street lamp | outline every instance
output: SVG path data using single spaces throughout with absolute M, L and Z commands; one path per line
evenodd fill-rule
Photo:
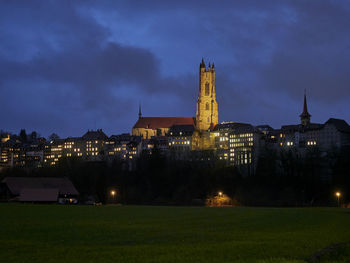
M 221 198 L 223 194 L 220 190 L 220 192 L 218 192 L 218 194 Z
M 110 193 L 111 196 L 113 201 L 114 202 L 116 194 L 116 190 L 111 190 Z
M 335 194 L 337 198 L 338 206 L 339 208 L 340 203 L 340 199 L 341 193 L 340 192 L 336 192 Z

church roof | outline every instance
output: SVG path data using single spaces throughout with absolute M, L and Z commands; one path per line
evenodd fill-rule
M 195 126 L 195 117 L 140 117 L 136 123 L 133 128 L 145 128 L 152 129 L 165 128 L 169 128 L 175 125 L 191 125 Z

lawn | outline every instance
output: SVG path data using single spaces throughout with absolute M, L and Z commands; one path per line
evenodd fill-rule
M 0 204 L 0 262 L 85 262 L 182 262 L 261 262 L 307 262 L 315 252 L 332 244 L 350 241 L 350 210 L 335 208 L 243 208 L 169 207 L 134 206 L 72 206 Z M 350 247 L 348 243 L 321 257 L 321 262 L 350 262 Z

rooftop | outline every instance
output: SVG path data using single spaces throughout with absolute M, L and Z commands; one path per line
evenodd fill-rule
M 143 128 L 152 129 L 165 128 L 169 128 L 175 125 L 191 125 L 195 126 L 195 117 L 140 117 L 136 123 L 133 128 Z

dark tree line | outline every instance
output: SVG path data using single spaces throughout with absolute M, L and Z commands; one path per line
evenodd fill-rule
M 164 157 L 156 148 L 151 154 L 143 153 L 132 165 L 133 169 L 129 169 L 131 164 L 125 161 L 115 160 L 111 162 L 83 162 L 77 158 L 61 159 L 57 166 L 34 169 L 22 169 L 16 168 L 3 171 L 0 177 L 11 176 L 64 176 L 70 178 L 81 194 L 81 199 L 86 200 L 92 197 L 102 202 L 109 202 L 109 189 L 117 189 L 117 201 L 126 204 L 147 204 L 188 205 L 204 203 L 205 199 L 216 194 L 221 191 L 242 205 L 261 206 L 303 206 L 336 205 L 334 194 L 336 190 L 342 192 L 342 199 L 344 203 L 350 201 L 347 195 L 350 191 L 350 149 L 344 149 L 325 154 L 315 148 L 303 153 L 292 151 L 277 152 L 270 149 L 263 150 L 257 163 L 256 172 L 252 175 L 246 176 L 235 167 L 227 166 L 223 162 L 216 159 L 213 153 L 195 153 L 186 160 L 181 161 Z

